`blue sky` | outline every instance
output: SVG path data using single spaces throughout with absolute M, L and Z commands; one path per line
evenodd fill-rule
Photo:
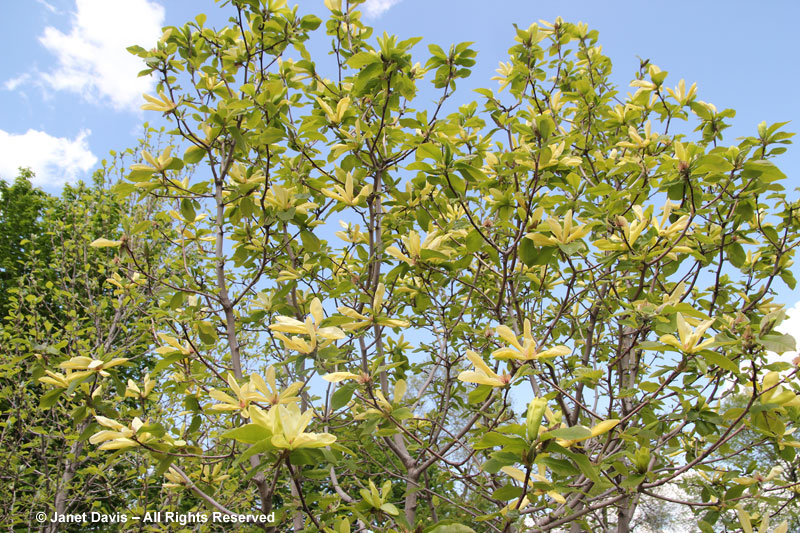
M 795 26 L 800 14 L 800 3 L 791 0 L 765 2 L 758 6 L 746 1 L 601 2 L 591 1 L 550 2 L 507 0 L 484 1 L 370 0 L 363 6 L 367 21 L 380 33 L 386 31 L 403 37 L 424 36 L 419 59 L 424 60 L 427 42 L 446 46 L 453 42 L 474 41 L 479 54 L 473 77 L 459 87 L 462 102 L 474 96 L 467 89 L 496 83 L 488 80 L 512 43 L 514 22 L 524 27 L 540 19 L 552 20 L 558 15 L 569 21 L 583 21 L 600 31 L 601 44 L 615 65 L 615 81 L 624 88 L 638 66 L 640 56 L 669 71 L 668 85 L 682 78 L 698 84 L 700 99 L 738 112 L 727 139 L 753 134 L 759 122 L 793 121 L 787 128 L 796 130 L 800 122 L 800 65 Z M 0 39 L 6 52 L 0 66 L 0 178 L 13 179 L 19 166 L 30 166 L 37 174 L 37 184 L 54 193 L 65 183 L 88 177 L 110 150 L 134 145 L 143 121 L 155 118 L 140 111 L 141 93 L 152 90 L 152 80 L 135 77 L 142 65 L 123 49 L 130 44 L 150 45 L 158 38 L 162 25 L 180 25 L 200 11 L 207 13 L 211 24 L 221 26 L 229 14 L 212 0 L 0 0 Z M 799 186 L 800 152 L 792 148 L 777 161 L 791 179 L 791 186 Z M 299 0 L 300 13 L 326 13 L 322 0 Z
M 698 1 L 646 2 L 641 0 L 545 2 L 533 0 L 458 1 L 434 0 L 368 0 L 362 8 L 367 22 L 380 34 L 385 31 L 404 37 L 424 36 L 417 48 L 421 62 L 427 58 L 427 45 L 474 41 L 479 54 L 472 78 L 460 82 L 454 105 L 474 98 L 469 89 L 496 84 L 489 79 L 513 42 L 513 23 L 526 27 L 539 19 L 581 21 L 600 31 L 600 41 L 615 67 L 614 80 L 624 93 L 642 57 L 670 72 L 666 85 L 673 86 L 682 78 L 697 83 L 700 99 L 738 112 L 726 136 L 727 142 L 744 135 L 754 135 L 759 122 L 791 121 L 789 131 L 800 129 L 800 65 L 795 26 L 800 14 L 800 2 L 772 0 L 757 6 L 751 1 Z M 0 40 L 6 52 L 0 66 L 0 177 L 13 180 L 20 165 L 33 168 L 38 186 L 55 193 L 66 183 L 88 178 L 110 151 L 135 146 L 143 120 L 157 121 L 156 113 L 141 112 L 142 92 L 153 92 L 153 81 L 135 76 L 143 65 L 124 48 L 132 44 L 150 47 L 160 35 L 162 25 L 180 25 L 201 11 L 209 15 L 207 25 L 222 26 L 231 12 L 212 0 L 0 0 Z M 789 177 L 787 188 L 800 187 L 800 149 L 792 147 L 776 161 Z M 300 14 L 312 12 L 324 17 L 327 12 L 322 0 L 288 1 L 299 4 Z M 309 46 L 325 59 L 326 37 Z M 786 294 L 782 302 L 797 302 L 797 294 Z M 800 328 L 800 306 L 795 314 Z

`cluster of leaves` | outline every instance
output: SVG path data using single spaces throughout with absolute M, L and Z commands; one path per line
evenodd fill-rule
M 48 249 L 41 241 L 34 244 L 33 240 L 42 233 L 41 221 L 39 216 L 48 199 L 46 194 L 32 186 L 31 181 L 33 175 L 28 169 L 21 169 L 20 174 L 12 185 L 0 179 L 0 227 L 4 228 L 0 235 L 0 316 L 5 316 L 8 308 L 9 290 L 17 285 L 19 279 L 23 277 L 26 260 L 33 252 L 32 248 L 46 254 Z
M 123 158 L 136 154 L 130 149 L 99 171 L 91 184 L 68 185 L 57 198 L 30 185 L 31 174 L 24 171 L 11 187 L 0 182 L 4 200 L 0 215 L 8 224 L 3 226 L 1 259 L 8 288 L 3 293 L 0 327 L 0 406 L 3 416 L 0 426 L 0 478 L 3 486 L 0 507 L 6 523 L 14 529 L 36 523 L 35 512 L 79 513 L 94 511 L 111 514 L 124 510 L 162 510 L 169 507 L 160 483 L 153 483 L 147 474 L 158 464 L 146 456 L 110 457 L 87 442 L 101 428 L 102 416 L 122 411 L 132 418 L 160 410 L 144 401 L 152 392 L 152 384 L 142 387 L 146 394 L 131 395 L 154 363 L 149 354 L 153 340 L 149 308 L 154 299 L 153 285 L 127 277 L 116 254 L 90 246 L 95 237 L 123 231 L 121 213 L 133 219 L 148 219 L 155 204 L 122 203 L 108 186 L 119 178 Z M 152 244 L 149 274 L 156 275 L 160 267 L 158 244 Z M 114 290 L 108 278 L 139 289 L 124 292 Z M 46 530 L 55 531 L 59 524 L 46 523 Z
M 353 1 L 326 0 L 329 20 L 300 15 L 282 0 L 232 0 L 230 27 L 206 27 L 203 14 L 181 27 L 167 27 L 154 49 L 132 48 L 160 83 L 143 108 L 161 113 L 174 123 L 171 148 L 146 154 L 115 190 L 124 200 L 156 206 L 143 217 L 121 213 L 122 236 L 103 235 L 93 245 L 119 252 L 107 282 L 120 300 L 133 299 L 145 288 L 158 299 L 149 315 L 155 361 L 146 380 L 128 384 L 127 395 L 161 400 L 137 415 L 127 409 L 91 409 L 98 425 L 91 442 L 126 457 L 150 457 L 167 490 L 196 496 L 223 512 L 272 511 L 295 531 L 427 531 L 630 530 L 639 500 L 694 473 L 702 487 L 682 504 L 698 511 L 700 529 L 711 532 L 723 517 L 756 518 L 764 481 L 742 482 L 752 472 L 717 458 L 747 454 L 743 434 L 773 444 L 789 462 L 800 445 L 788 423 L 799 415 L 795 365 L 770 362 L 768 352 L 794 349 L 794 339 L 774 331 L 784 314 L 773 298 L 781 285 L 796 285 L 789 268 L 798 242 L 798 204 L 783 193 L 781 172 L 771 161 L 791 136 L 776 125 L 759 127 L 758 134 L 724 146 L 722 134 L 734 113 L 699 100 L 695 85 L 666 86 L 667 73 L 644 61 L 626 97 L 610 84 L 611 61 L 601 53 L 596 31 L 560 20 L 516 29 L 515 41 L 498 73 L 499 90 L 478 89 L 482 101 L 450 106 L 457 83 L 469 75 L 476 54 L 466 42 L 445 50 L 432 44 L 423 66 L 411 58 L 419 38 L 372 37 Z M 97 345 L 48 374 L 54 397 L 90 380 L 98 386 L 118 380 L 131 365 L 130 348 L 111 350 Z M 332 81 L 303 45 L 320 27 L 331 40 Z M 768 487 L 791 505 L 796 484 L 776 474 Z M 426 75 L 440 96 L 431 109 L 417 108 Z M 523 414 L 513 410 L 511 394 L 531 400 Z M 724 401 L 744 393 L 743 406 L 728 409 Z M 673 134 L 674 123 L 687 123 L 694 134 Z M 152 259 L 154 241 L 166 266 L 158 268 Z

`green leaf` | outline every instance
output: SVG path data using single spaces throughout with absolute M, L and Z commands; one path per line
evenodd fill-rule
M 476 404 L 481 403 L 486 400 L 486 399 L 492 391 L 492 387 L 488 385 L 480 385 L 471 391 L 468 395 L 468 402 L 471 404 Z
M 769 183 L 780 180 L 786 179 L 786 175 L 771 162 L 766 160 L 752 160 L 744 163 L 743 167 L 742 176 L 747 179 L 758 177 L 763 183 Z
M 235 467 L 239 464 L 248 460 L 251 456 L 265 452 L 269 451 L 274 448 L 271 443 L 271 439 L 267 439 L 257 443 L 251 446 L 238 455 L 236 459 L 232 464 L 233 467 Z
M 315 235 L 311 232 L 307 230 L 302 230 L 300 233 L 301 240 L 306 251 L 311 252 L 315 252 L 319 251 L 320 245 L 320 239 Z
M 231 126 L 227 129 L 235 141 L 237 149 L 244 151 L 247 149 L 247 145 L 241 131 L 237 126 Z
M 573 426 L 565 428 L 561 428 L 546 432 L 541 437 L 542 440 L 557 438 L 567 440 L 577 440 L 587 438 L 591 436 L 591 430 L 583 426 Z
M 205 149 L 199 146 L 191 145 L 185 152 L 183 156 L 183 161 L 188 164 L 193 164 L 197 163 L 202 160 L 207 153 Z
M 166 432 L 165 428 L 161 424 L 157 423 L 151 423 L 142 426 L 137 433 L 149 433 L 158 438 L 162 437 Z
M 249 423 L 243 426 L 229 430 L 222 434 L 220 438 L 228 439 L 232 439 L 243 443 L 252 444 L 271 439 L 272 435 L 270 431 L 262 426 L 254 423 Z
M 480 233 L 476 229 L 472 229 L 468 234 L 466 238 L 466 249 L 467 253 L 473 253 L 479 250 L 483 244 L 484 240 Z
M 496 490 L 492 494 L 492 498 L 503 501 L 507 501 L 518 498 L 522 493 L 522 487 L 518 486 L 510 485 L 505 485 Z
M 466 193 L 466 181 L 457 175 L 452 173 L 447 175 L 447 182 L 450 186 L 450 187 L 457 195 L 462 196 Z
M 182 199 L 181 202 L 181 214 L 187 222 L 193 222 L 196 218 L 196 214 L 193 203 L 190 199 Z
M 367 52 L 359 52 L 351 57 L 347 62 L 348 65 L 356 69 L 360 69 L 367 65 L 373 63 L 380 62 L 380 57 L 374 54 Z
M 739 268 L 743 265 L 746 259 L 746 254 L 741 244 L 737 243 L 732 243 L 726 247 L 726 251 L 729 259 L 731 263 L 734 267 Z
M 217 334 L 216 330 L 213 325 L 209 322 L 205 321 L 198 321 L 197 325 L 199 336 L 201 341 L 206 344 L 214 344 L 217 340 Z
M 549 456 L 547 457 L 537 457 L 536 463 L 544 464 L 557 475 L 567 477 L 579 474 L 579 470 L 574 467 L 572 463 L 567 460 Z
M 396 516 L 400 513 L 399 512 L 398 508 L 394 505 L 390 503 L 386 502 L 388 503 L 384 503 L 380 506 L 380 510 L 381 510 L 392 516 Z
M 519 258 L 526 266 L 531 267 L 538 264 L 540 254 L 543 249 L 536 246 L 531 239 L 523 238 L 519 245 Z M 554 247 L 548 247 L 552 250 Z
M 549 115 L 540 115 L 536 117 L 536 122 L 537 128 L 542 139 L 545 140 L 555 131 L 555 124 L 552 119 Z
M 61 388 L 57 388 L 50 391 L 44 394 L 40 399 L 39 406 L 43 409 L 48 409 L 55 405 L 59 397 L 64 393 L 66 389 Z
M 725 173 L 730 171 L 733 167 L 729 161 L 721 156 L 716 154 L 706 154 L 699 159 L 697 165 L 694 169 L 694 171 L 699 173 L 708 172 L 714 172 Z
M 738 373 L 739 369 L 735 363 L 723 355 L 710 350 L 702 350 L 701 355 L 709 365 L 715 365 L 723 369 L 733 373 Z
M 331 410 L 335 411 L 343 407 L 350 401 L 357 386 L 357 383 L 348 383 L 340 386 L 331 396 L 331 404 L 330 406 Z
M 300 28 L 304 30 L 312 31 L 318 28 L 322 22 L 320 18 L 312 14 L 303 17 L 300 22 Z
M 453 522 L 448 520 L 439 522 L 430 529 L 426 529 L 424 533 L 475 533 L 475 531 L 471 528 L 462 524 Z
M 495 458 L 491 458 L 485 462 L 481 465 L 481 469 L 490 474 L 495 474 L 501 470 L 504 466 L 508 466 L 513 464 L 518 461 L 511 461 L 511 462 L 500 459 Z
M 464 179 L 468 182 L 480 184 L 487 180 L 487 177 L 481 169 L 468 165 L 462 164 L 458 164 L 456 168 L 458 172 L 462 175 Z
M 636 475 L 625 477 L 620 485 L 623 488 L 629 490 L 634 490 L 647 477 L 643 475 Z
M 606 483 L 601 478 L 596 467 L 587 456 L 581 453 L 571 451 L 556 445 L 549 446 L 554 450 L 559 450 L 566 456 L 573 460 L 584 475 L 591 480 L 598 486 L 606 486 Z
M 162 360 L 158 361 L 151 371 L 153 375 L 157 375 L 161 371 L 166 368 L 173 363 L 187 357 L 182 352 L 175 352 L 165 356 Z
M 157 467 L 153 473 L 152 478 L 156 479 L 160 479 L 164 474 L 175 459 L 175 456 L 168 454 L 161 458 Z
M 397 420 L 400 421 L 413 417 L 414 413 L 410 409 L 406 407 L 401 407 L 393 410 L 392 413 L 392 417 Z
M 758 341 L 768 350 L 778 354 L 782 354 L 789 351 L 796 351 L 796 339 L 790 334 L 770 333 L 765 335 L 757 337 Z
M 680 182 L 668 188 L 668 198 L 674 201 L 678 201 L 683 199 L 685 190 L 685 184 Z
M 184 163 L 182 159 L 175 157 L 170 157 L 165 165 L 164 170 L 180 170 L 184 167 Z

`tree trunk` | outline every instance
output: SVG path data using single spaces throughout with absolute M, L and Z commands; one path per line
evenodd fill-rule
M 420 472 L 413 470 L 408 473 L 408 478 L 406 484 L 406 489 L 404 506 L 405 516 L 410 526 L 413 528 L 415 522 L 417 505 L 418 505 L 418 496 Z
M 640 354 L 634 349 L 640 332 L 630 327 L 626 326 L 622 331 L 620 345 L 620 360 L 619 364 L 620 390 L 636 387 Z M 620 502 L 617 517 L 617 533 L 629 533 L 632 520 L 638 501 L 638 493 L 625 498 Z M 622 414 L 626 415 L 633 410 L 633 398 L 629 396 L 622 399 Z
M 630 533 L 631 529 L 631 524 L 638 502 L 638 494 L 634 494 L 621 502 L 618 512 L 617 529 L 617 533 Z
M 66 460 L 63 472 L 55 494 L 54 503 L 55 512 L 61 515 L 66 514 L 66 502 L 70 484 L 75 474 L 80 463 L 79 457 L 82 451 L 85 442 L 76 438 L 70 447 Z M 76 429 L 78 435 L 82 434 L 90 422 L 87 417 Z M 51 522 L 47 529 L 48 532 L 55 532 L 58 527 L 56 522 Z

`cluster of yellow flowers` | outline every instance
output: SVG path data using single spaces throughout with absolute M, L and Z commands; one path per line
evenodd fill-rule
M 128 358 L 115 358 L 108 361 L 99 360 L 84 356 L 76 356 L 60 364 L 60 368 L 65 369 L 67 374 L 56 373 L 48 370 L 45 371 L 47 375 L 38 379 L 40 382 L 53 385 L 62 388 L 68 388 L 73 381 L 95 374 L 107 378 L 110 374 L 105 370 L 120 365 L 128 361 Z
M 512 359 L 522 361 L 531 361 L 567 355 L 571 353 L 571 349 L 565 345 L 561 345 L 544 350 L 532 336 L 530 321 L 525 318 L 522 343 L 509 327 L 502 325 L 495 328 L 496 333 L 510 345 L 493 351 L 491 356 L 498 360 L 505 360 Z M 471 350 L 466 350 L 467 357 L 474 365 L 476 371 L 464 371 L 459 374 L 458 379 L 462 381 L 497 387 L 503 387 L 509 384 L 512 380 L 511 376 L 507 374 L 499 375 L 488 366 L 478 354 Z
M 213 411 L 238 411 L 243 418 L 248 418 L 250 405 L 254 402 L 260 402 L 274 405 L 298 402 L 300 398 L 296 395 L 303 387 L 303 382 L 292 383 L 283 391 L 279 393 L 276 381 L 275 369 L 271 365 L 266 373 L 266 380 L 256 373 L 250 374 L 250 381 L 240 386 L 232 374 L 228 374 L 227 383 L 236 396 L 235 398 L 221 391 L 214 389 L 209 392 L 210 396 L 221 403 L 210 406 Z
M 319 448 L 327 446 L 336 441 L 336 437 L 328 433 L 322 433 L 304 432 L 314 415 L 311 409 L 302 412 L 296 402 L 287 404 L 276 405 L 266 411 L 256 406 L 250 406 L 250 417 L 254 423 L 268 430 L 272 436 L 271 444 L 277 448 L 291 450 L 303 448 Z
M 146 431 L 142 430 L 146 425 L 140 418 L 136 417 L 132 420 L 131 424 L 127 427 L 117 421 L 101 416 L 95 416 L 96 421 L 102 426 L 109 428 L 108 430 L 102 430 L 90 437 L 89 441 L 93 444 L 97 444 L 102 443 L 99 450 L 115 450 L 129 448 L 155 442 L 164 443 L 176 447 L 186 446 L 186 442 L 179 439 L 175 439 L 168 435 L 164 435 L 160 438 Z
M 337 327 L 319 327 L 324 318 L 323 308 L 319 299 L 315 297 L 311 303 L 311 314 L 302 322 L 294 318 L 283 316 L 277 316 L 275 324 L 270 324 L 269 329 L 276 332 L 275 336 L 283 342 L 285 347 L 307 355 L 319 348 L 324 348 L 339 339 L 343 339 L 345 335 L 343 331 Z M 288 337 L 282 333 L 295 333 L 309 336 L 308 340 L 301 337 Z M 323 340 L 318 343 L 318 337 Z

